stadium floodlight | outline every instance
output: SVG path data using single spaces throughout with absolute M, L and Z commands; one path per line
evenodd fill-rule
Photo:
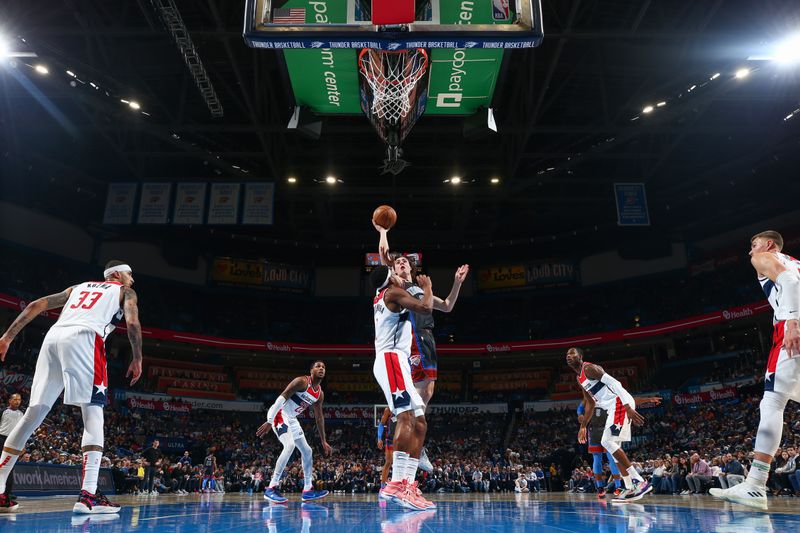
M 141 106 L 140 105 L 138 102 L 134 101 L 130 101 L 128 104 L 131 108 L 135 110 L 139 110 Z
M 662 107 L 666 106 L 666 101 L 662 101 L 657 103 L 657 107 Z
M 773 59 L 779 63 L 786 64 L 792 64 L 800 62 L 800 33 L 788 37 L 776 47 Z
M 49 70 L 45 65 L 41 64 L 37 64 L 34 68 L 39 74 L 45 75 L 49 74 Z
M 288 177 L 287 180 L 288 183 L 293 184 L 297 182 L 297 178 L 293 177 Z
M 325 179 L 326 183 L 330 184 L 331 185 L 336 184 L 338 180 L 337 179 L 335 176 L 327 176 Z
M 499 184 L 500 182 L 500 178 L 496 177 L 494 177 L 489 181 L 493 184 Z
M 4 37 L 0 35 L 0 59 L 4 59 L 10 55 L 10 47 L 7 41 Z
M 649 105 L 645 107 L 644 107 L 642 111 L 643 113 L 647 114 L 651 113 L 654 109 L 654 107 L 650 105 Z
M 743 79 L 747 77 L 750 73 L 750 69 L 746 68 L 740 68 L 742 69 L 738 69 L 735 73 L 735 78 L 738 79 Z
M 461 183 L 462 182 L 462 178 L 458 176 L 454 176 L 450 179 L 450 183 L 454 185 L 457 185 Z

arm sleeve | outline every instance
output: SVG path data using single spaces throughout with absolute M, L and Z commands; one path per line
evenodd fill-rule
M 603 383 L 616 395 L 619 397 L 623 405 L 632 405 L 635 409 L 635 400 L 622 385 L 620 382 L 608 373 L 604 373 L 600 380 Z
M 383 438 L 383 436 L 385 429 L 385 428 L 384 424 L 380 423 L 379 423 L 377 431 L 377 438 L 380 442 Z
M 271 424 L 275 417 L 284 404 L 286 400 L 282 395 L 279 395 L 272 406 L 270 408 L 268 412 L 267 419 Z
M 778 308 L 775 313 L 777 321 L 794 320 L 800 319 L 800 276 L 797 271 L 786 270 L 776 277 L 776 286 L 779 292 L 778 301 Z

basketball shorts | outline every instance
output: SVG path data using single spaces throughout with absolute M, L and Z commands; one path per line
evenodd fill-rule
M 408 355 L 400 352 L 386 352 L 377 354 L 373 367 L 373 373 L 384 394 L 388 406 L 394 416 L 413 409 L 415 417 L 424 415 L 424 404 L 413 384 L 411 376 L 410 364 Z
M 800 403 L 800 356 L 790 357 L 787 351 L 783 346 L 784 338 L 784 328 L 785 322 L 779 322 L 774 325 L 773 342 L 769 354 L 765 378 L 765 391 L 771 391 L 787 395 L 792 400 Z
M 596 442 L 601 442 L 606 438 L 620 442 L 627 442 L 631 440 L 631 422 L 623 405 L 619 397 L 609 410 L 596 407 L 595 415 L 600 423 L 605 413 L 605 424 L 602 426 L 603 430 Z
M 303 429 L 297 418 L 291 416 L 287 416 L 280 410 L 273 421 L 273 431 L 282 442 L 286 435 L 292 441 L 305 438 Z
M 414 383 L 426 381 L 434 381 L 437 379 L 438 367 L 438 359 L 435 338 L 431 329 L 420 329 L 415 332 L 414 339 L 417 347 L 412 347 L 412 352 L 419 352 L 419 361 L 411 366 L 412 379 Z M 416 357 L 411 358 L 416 361 Z
M 588 453 L 604 453 L 605 449 L 600 445 L 605 427 L 604 422 L 607 412 L 601 408 L 596 407 L 593 416 L 594 423 L 590 424 L 587 433 Z
M 91 404 L 103 406 L 107 403 L 107 388 L 108 384 L 106 356 L 104 340 L 93 330 L 78 326 L 52 327 L 46 335 L 40 350 L 32 383 L 30 405 L 46 404 L 52 406 L 63 389 L 64 392 L 63 403 L 67 405 L 79 405 Z

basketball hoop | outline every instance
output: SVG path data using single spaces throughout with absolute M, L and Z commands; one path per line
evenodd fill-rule
M 371 107 L 374 115 L 381 119 L 387 120 L 392 123 L 397 123 L 409 113 L 411 107 L 410 94 L 418 82 L 425 74 L 428 64 L 428 56 L 424 49 L 413 49 L 398 51 L 384 51 L 369 49 L 364 49 L 360 52 L 358 62 L 360 71 L 372 89 L 373 95 Z

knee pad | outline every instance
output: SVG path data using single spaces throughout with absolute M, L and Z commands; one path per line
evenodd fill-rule
M 783 426 L 784 410 L 789 398 L 782 394 L 771 391 L 765 391 L 764 395 L 760 403 L 760 419 L 754 449 L 757 452 L 773 456 L 778 448 L 782 436 Z

